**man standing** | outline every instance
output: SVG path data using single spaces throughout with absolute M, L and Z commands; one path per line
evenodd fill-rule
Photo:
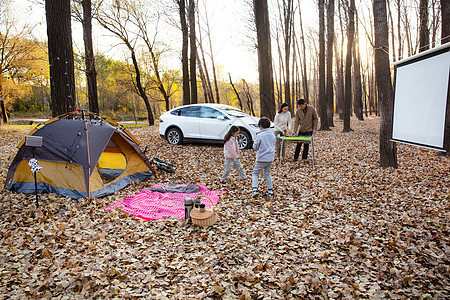
M 304 99 L 299 99 L 297 102 L 299 108 L 297 110 L 295 114 L 294 127 L 294 135 L 296 132 L 298 136 L 311 136 L 316 133 L 318 125 L 318 116 L 316 111 L 314 107 L 310 105 L 306 104 Z M 295 150 L 294 157 L 294 162 L 298 160 L 299 155 L 301 148 L 302 143 L 298 143 Z M 302 155 L 302 159 L 307 159 L 309 147 L 310 144 L 304 143 L 304 147 Z

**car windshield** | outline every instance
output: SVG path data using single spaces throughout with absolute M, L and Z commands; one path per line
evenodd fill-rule
M 221 107 L 221 109 L 231 116 L 236 117 L 245 117 L 250 116 L 241 110 L 229 107 Z

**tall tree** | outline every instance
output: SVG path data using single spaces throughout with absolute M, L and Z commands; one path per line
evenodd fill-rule
M 182 79 L 183 85 L 183 98 L 182 102 L 184 106 L 190 103 L 190 96 L 189 73 L 188 49 L 189 45 L 189 32 L 186 20 L 186 0 L 177 0 L 179 10 L 181 26 L 182 34 L 182 73 L 183 81 Z
M 74 12 L 74 17 L 82 24 L 83 32 L 83 38 L 85 50 L 85 71 L 88 91 L 89 107 L 89 111 L 99 113 L 98 95 L 97 88 L 97 72 L 95 66 L 95 61 L 92 38 L 92 4 L 91 0 L 77 0 L 73 2 L 77 4 L 73 6 Z M 81 5 L 82 9 L 82 12 L 79 11 L 78 5 Z
M 325 130 L 329 131 L 330 129 L 328 124 L 327 107 L 327 100 L 325 96 L 325 75 L 326 77 L 325 70 L 325 27 L 324 4 L 324 0 L 319 0 L 318 4 L 319 6 L 319 100 L 318 98 L 320 108 L 319 111 L 320 121 L 321 127 L 320 125 L 320 130 Z
M 112 6 L 108 9 L 105 9 L 99 13 L 98 18 L 100 25 L 119 38 L 129 51 L 134 69 L 135 83 L 135 88 L 136 92 L 144 101 L 147 111 L 148 122 L 150 126 L 154 125 L 154 121 L 153 110 L 146 92 L 145 88 L 142 83 L 142 79 L 140 67 L 137 59 L 135 47 L 136 37 L 134 38 L 130 37 L 127 27 L 131 20 L 130 10 L 126 8 L 128 3 L 119 0 L 114 2 Z
M 293 0 L 282 0 L 282 18 L 283 32 L 285 52 L 285 89 L 284 87 L 285 95 L 285 102 L 290 104 L 291 102 L 290 85 L 291 81 L 290 68 L 290 61 L 291 53 L 290 55 L 292 41 L 293 23 Z M 280 16 L 281 19 L 281 13 Z
M 450 42 L 450 1 L 446 0 L 440 0 L 441 8 L 442 27 L 441 28 L 441 44 L 446 44 L 444 43 Z
M 273 76 L 272 61 L 270 37 L 270 32 L 269 13 L 267 0 L 253 0 L 254 13 L 257 35 L 258 60 L 259 78 L 260 100 L 260 111 L 261 117 L 273 118 L 275 114 L 274 89 Z
M 304 35 L 302 19 L 302 15 L 300 5 L 300 0 L 299 1 L 299 6 L 298 4 L 299 10 L 299 17 L 300 29 L 302 45 L 302 52 L 303 56 L 302 58 L 303 64 L 303 68 L 302 73 L 303 73 L 302 77 L 303 89 L 303 96 L 305 100 L 305 101 L 309 102 L 309 91 L 308 82 L 307 69 L 306 50 L 305 39 Z
M 359 41 L 358 22 L 355 22 L 355 40 L 353 48 L 353 78 L 354 76 L 353 84 L 354 82 L 353 89 L 353 103 L 355 116 L 360 120 L 363 120 L 363 114 L 362 91 L 361 67 L 361 61 L 359 45 Z M 355 11 L 356 18 L 358 21 L 357 11 Z
M 190 102 L 194 104 L 198 102 L 197 78 L 196 74 L 197 56 L 196 35 L 195 24 L 196 26 L 195 19 L 195 8 L 196 10 L 195 0 L 189 0 L 189 26 L 190 48 L 190 87 L 191 97 Z
M 334 0 L 328 0 L 327 9 L 327 26 L 326 65 L 326 93 L 325 91 L 327 106 L 327 111 L 328 125 L 332 127 L 334 126 L 333 115 L 334 117 L 334 106 L 333 73 L 333 55 L 334 35 L 335 37 L 334 28 L 334 17 L 335 9 Z
M 425 51 L 426 50 L 430 48 L 429 32 L 428 21 L 428 0 L 420 0 L 419 9 L 420 30 L 419 37 L 419 52 Z
M 444 44 L 450 42 L 450 1 L 445 0 L 441 0 L 441 15 L 442 19 L 441 38 L 441 44 Z M 447 105 L 445 129 L 446 134 L 444 138 L 444 148 L 446 151 L 447 155 L 450 155 L 450 105 L 448 102 Z
M 216 72 L 216 68 L 214 60 L 214 55 L 212 45 L 211 35 L 211 31 L 209 23 L 208 14 L 207 10 L 205 8 L 205 19 L 207 31 L 208 41 L 210 48 L 210 53 L 211 63 L 212 67 L 214 84 L 216 95 L 216 103 L 220 103 L 220 97 L 219 93 L 218 82 Z M 206 64 L 205 67 L 206 69 Z
M 396 148 L 395 144 L 391 142 L 392 130 L 393 98 L 393 89 L 391 79 L 389 60 L 389 49 L 387 15 L 386 0 L 373 0 L 374 29 L 375 35 L 375 43 L 374 47 L 375 57 L 375 72 L 378 94 L 378 101 L 380 108 L 380 163 L 381 167 L 392 167 L 397 168 L 397 161 Z
M 344 94 L 343 119 L 344 123 L 343 132 L 348 132 L 352 130 L 350 126 L 350 122 L 352 99 L 352 78 L 351 74 L 352 62 L 352 53 L 354 37 L 355 27 L 354 14 L 355 16 L 355 0 L 350 0 L 348 11 L 348 17 L 347 40 L 347 48 L 345 68 L 345 81 Z
M 52 115 L 55 116 L 75 110 L 76 103 L 75 92 L 74 64 L 72 40 L 70 0 L 45 0 L 45 6 L 47 27 L 48 45 L 48 50 L 50 69 L 51 103 Z

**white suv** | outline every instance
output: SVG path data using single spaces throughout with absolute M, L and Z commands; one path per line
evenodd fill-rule
M 177 107 L 165 113 L 160 116 L 159 133 L 161 137 L 166 139 L 171 144 L 180 144 L 186 141 L 199 142 L 204 142 L 223 143 L 223 138 L 233 124 L 241 129 L 237 138 L 240 149 L 251 148 L 252 142 L 256 139 L 256 134 L 259 130 L 258 124 L 259 118 L 251 116 L 240 110 L 231 106 L 219 104 L 194 104 Z

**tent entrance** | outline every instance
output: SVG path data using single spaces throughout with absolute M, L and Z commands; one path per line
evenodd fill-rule
M 114 180 L 122 174 L 125 170 L 127 166 L 127 162 L 126 157 L 111 139 L 103 152 L 100 157 L 98 162 L 98 166 L 103 183 L 105 184 Z

